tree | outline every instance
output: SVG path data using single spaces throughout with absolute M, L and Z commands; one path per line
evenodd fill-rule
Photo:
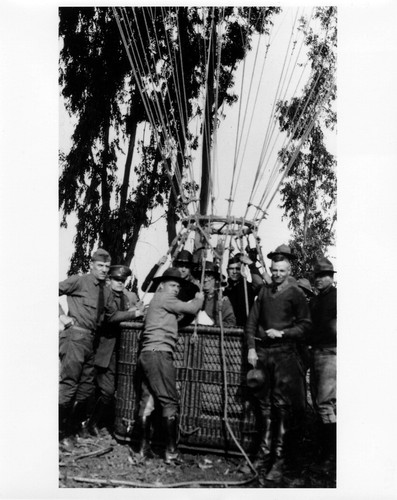
M 313 263 L 318 256 L 325 255 L 328 249 L 334 242 L 334 226 L 336 219 L 336 159 L 327 149 L 324 133 L 325 129 L 335 130 L 336 122 L 336 114 L 333 109 L 333 104 L 336 98 L 336 78 L 337 12 L 335 7 L 317 8 L 314 17 L 320 23 L 321 31 L 316 35 L 313 28 L 307 29 L 307 22 L 303 19 L 301 27 L 304 31 L 312 72 L 310 80 L 304 89 L 301 97 L 277 103 L 278 119 L 281 131 L 286 131 L 291 139 L 290 146 L 282 149 L 279 154 L 284 170 L 290 167 L 280 192 L 282 199 L 281 206 L 289 220 L 288 225 L 292 231 L 291 248 L 298 257 L 297 262 L 293 264 L 294 275 L 298 277 L 306 277 L 310 275 Z M 306 139 L 304 135 L 309 123 L 312 127 Z M 302 149 L 297 153 L 297 145 L 303 137 Z
M 168 205 L 169 240 L 173 240 L 178 214 L 184 209 L 183 200 L 184 188 L 194 195 L 198 185 L 178 183 L 189 160 L 188 148 L 197 148 L 197 138 L 188 130 L 188 121 L 195 115 L 204 112 L 197 103 L 198 96 L 206 83 L 206 67 L 203 48 L 208 45 L 208 32 L 213 33 L 213 18 L 226 25 L 219 75 L 219 93 L 218 108 L 224 102 L 233 102 L 238 98 L 228 91 L 233 85 L 233 70 L 249 48 L 249 40 L 253 32 L 263 32 L 278 8 L 235 8 L 211 9 L 213 16 L 202 15 L 206 8 L 170 8 L 152 7 L 124 9 L 129 22 L 130 38 L 141 61 L 146 60 L 137 75 L 132 73 L 112 8 L 84 8 L 61 8 L 59 30 L 63 45 L 60 56 L 60 82 L 68 111 L 77 118 L 71 151 L 60 162 L 62 171 L 59 187 L 59 202 L 63 214 L 62 225 L 66 226 L 67 215 L 76 212 L 78 219 L 74 252 L 69 273 L 87 270 L 91 251 L 98 242 L 110 251 L 115 261 L 130 264 L 141 227 L 150 224 L 150 212 L 156 205 Z M 140 123 L 150 123 L 150 144 L 137 140 L 137 128 Z M 120 172 L 117 161 L 121 153 L 121 142 L 129 143 L 124 171 Z M 159 113 L 154 113 L 157 101 L 163 104 L 163 113 L 169 117 L 168 128 L 163 127 Z M 171 159 L 164 154 L 164 148 L 171 143 L 176 145 L 176 161 L 171 164 Z M 139 145 L 140 161 L 132 170 L 133 153 Z M 142 88 L 155 82 L 160 83 L 147 94 L 143 95 Z M 216 106 L 211 102 L 209 113 L 212 122 Z M 178 90 L 174 84 L 176 78 L 181 83 Z M 163 49 L 170 44 L 172 50 L 167 53 Z M 183 88 L 184 97 L 181 101 L 180 88 Z M 208 140 L 210 144 L 211 128 Z

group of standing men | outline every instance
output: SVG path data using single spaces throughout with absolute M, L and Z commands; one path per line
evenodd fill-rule
M 248 380 L 258 401 L 261 415 L 261 433 L 259 457 L 257 465 L 264 480 L 278 482 L 282 479 L 284 470 L 287 432 L 294 426 L 302 425 L 306 411 L 306 372 L 310 367 L 310 383 L 313 402 L 320 421 L 320 456 L 323 467 L 333 467 L 336 453 L 336 289 L 333 285 L 334 270 L 331 262 L 325 258 L 318 259 L 313 270 L 316 294 L 312 290 L 307 279 L 296 281 L 291 275 L 291 261 L 294 257 L 287 246 L 283 245 L 269 255 L 272 261 L 270 270 L 272 282 L 262 287 L 250 311 L 245 328 L 248 351 L 248 361 L 255 369 L 249 375 Z M 301 355 L 307 351 L 309 345 L 311 349 L 309 356 Z
M 59 424 L 60 442 L 65 449 L 72 449 L 75 435 L 86 436 L 89 432 L 98 433 L 96 424 L 102 419 L 110 418 L 115 389 L 117 326 L 121 321 L 133 320 L 143 315 L 143 307 L 134 293 L 126 294 L 123 284 L 131 272 L 127 266 L 111 266 L 111 256 L 106 250 L 99 249 L 92 255 L 89 273 L 82 275 L 74 275 L 59 283 L 59 296 L 67 295 L 68 315 L 60 308 L 60 326 L 59 349 L 60 370 L 59 379 Z M 109 286 L 105 285 L 108 278 L 110 282 Z
M 204 312 L 212 323 L 244 327 L 250 365 L 254 368 L 248 375 L 248 381 L 259 404 L 261 419 L 260 449 L 257 466 L 263 479 L 276 482 L 282 478 L 285 458 L 285 436 L 292 425 L 304 417 L 306 403 L 306 371 L 310 364 L 312 398 L 322 425 L 321 439 L 323 459 L 334 460 L 336 432 L 336 289 L 333 285 L 334 268 L 328 259 L 320 258 L 314 267 L 315 286 L 318 293 L 314 294 L 307 280 L 296 281 L 291 275 L 291 261 L 294 257 L 287 245 L 282 245 L 268 255 L 271 260 L 270 274 L 261 275 L 252 260 L 240 253 L 228 260 L 228 283 L 213 262 L 204 262 L 205 268 L 194 267 L 191 253 L 183 249 L 174 259 L 173 266 L 157 277 L 157 272 L 166 259 L 161 259 L 151 271 L 142 286 L 143 291 L 155 292 L 146 312 L 138 362 L 142 382 L 139 407 L 139 417 L 141 442 L 139 452 L 144 457 L 150 455 L 151 416 L 156 403 L 161 407 L 166 439 L 165 461 L 169 463 L 178 459 L 177 444 L 179 405 L 173 356 L 180 326 L 192 321 L 199 311 Z M 128 306 L 117 301 L 117 293 L 103 286 L 107 274 L 131 272 L 124 266 L 110 266 L 110 255 L 99 249 L 93 256 L 89 275 L 71 277 L 60 283 L 60 294 L 68 295 L 69 314 L 63 317 L 67 329 L 61 333 L 60 348 L 61 371 L 59 408 L 61 437 L 70 436 L 72 416 L 77 414 L 80 427 L 86 420 L 88 402 L 95 389 L 95 379 L 101 395 L 89 419 L 92 425 L 99 407 L 106 408 L 114 394 L 115 332 L 100 335 L 100 325 L 107 322 L 107 333 L 111 326 L 143 315 L 143 305 L 135 298 Z M 243 264 L 250 269 L 252 281 L 248 282 L 241 272 Z M 300 355 L 307 345 L 311 346 L 310 363 Z M 224 285 L 222 301 L 216 300 L 216 291 Z M 107 355 L 99 356 L 100 346 Z M 261 383 L 249 383 L 259 378 Z M 107 290 L 103 298 L 101 290 Z M 314 295 L 309 301 L 307 294 Z

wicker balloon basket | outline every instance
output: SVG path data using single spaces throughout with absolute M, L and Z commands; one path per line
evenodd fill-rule
M 239 328 L 224 328 L 223 344 L 220 327 L 198 326 L 196 337 L 193 326 L 189 326 L 180 331 L 175 353 L 174 360 L 177 371 L 177 387 L 180 397 L 180 426 L 179 447 L 206 451 L 235 453 L 238 449 L 235 438 L 246 453 L 254 452 L 257 442 L 257 430 L 255 413 L 251 395 L 246 385 L 246 374 L 249 369 L 246 362 L 246 352 L 243 339 L 243 330 Z M 124 441 L 134 441 L 138 434 L 135 424 L 138 410 L 140 380 L 136 369 L 137 363 L 139 340 L 143 325 L 139 322 L 122 323 L 119 354 L 115 426 L 117 439 Z

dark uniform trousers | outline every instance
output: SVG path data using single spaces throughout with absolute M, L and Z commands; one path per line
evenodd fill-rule
M 298 418 L 305 412 L 306 400 L 305 373 L 302 362 L 294 344 L 285 344 L 276 346 L 267 347 L 257 346 L 258 364 L 263 370 L 265 374 L 265 383 L 263 387 L 256 395 L 259 401 L 262 412 L 270 416 L 272 405 L 278 411 L 284 412 L 290 419 L 294 416 Z M 293 420 L 289 422 L 293 425 Z
M 171 417 L 179 413 L 179 396 L 176 387 L 176 371 L 173 360 L 173 353 L 164 351 L 142 351 L 139 357 L 138 367 L 141 372 L 142 378 L 142 392 L 140 404 L 140 416 L 143 416 L 149 405 L 153 409 L 150 399 L 152 396 L 158 401 L 162 409 L 162 413 L 163 417 Z
M 116 352 L 117 351 L 113 350 L 109 363 L 107 367 L 103 367 L 95 366 L 95 371 L 96 383 L 104 404 L 110 404 L 113 400 L 115 392 L 115 385 L 116 369 L 117 361 Z
M 86 329 L 82 329 L 71 326 L 60 334 L 59 346 L 60 366 L 59 404 L 67 406 L 72 404 L 73 401 L 82 402 L 86 400 L 92 395 L 94 388 L 94 379 L 95 375 L 93 346 L 94 336 L 94 332 Z

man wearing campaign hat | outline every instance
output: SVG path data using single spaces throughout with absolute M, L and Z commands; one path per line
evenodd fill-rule
M 194 265 L 192 253 L 187 250 L 183 249 L 176 256 L 172 263 L 173 268 L 178 268 L 181 274 L 182 278 L 195 285 L 197 285 L 196 279 L 192 276 L 192 270 Z M 142 291 L 154 292 L 153 279 L 155 277 L 161 266 L 163 266 L 167 260 L 167 255 L 164 255 L 153 267 L 145 279 L 142 285 Z M 199 290 L 194 287 L 184 287 L 181 291 L 181 293 L 186 294 L 188 289 L 189 290 L 191 297 L 186 299 L 189 300 L 194 297 L 195 293 Z M 184 297 L 180 298 L 181 300 L 185 300 Z
M 320 427 L 320 444 L 321 450 L 320 459 L 324 468 L 334 468 L 336 459 L 336 362 L 337 330 L 336 326 L 337 306 L 337 290 L 334 284 L 334 277 L 335 271 L 331 262 L 326 257 L 320 257 L 314 265 L 313 270 L 315 282 L 314 283 L 318 293 L 311 301 L 311 313 L 313 325 L 313 329 L 308 341 L 312 347 L 312 356 L 310 374 L 310 382 L 313 402 L 319 419 Z
M 120 332 L 119 324 L 115 323 L 109 324 L 105 323 L 98 330 L 94 344 L 95 355 L 94 360 L 96 389 L 97 395 L 94 407 L 91 415 L 83 425 L 87 427 L 87 432 L 95 435 L 98 434 L 101 427 L 111 427 L 112 423 L 110 418 L 114 401 L 116 369 L 117 363 L 117 342 L 119 338 Z M 112 291 L 114 298 L 114 303 L 118 311 L 128 311 L 136 307 L 135 318 L 140 318 L 143 314 L 143 304 L 140 303 L 138 297 L 135 293 L 126 291 L 125 286 L 125 282 L 132 274 L 131 269 L 124 265 L 112 265 L 109 269 L 109 286 Z
M 301 278 L 297 280 L 298 287 L 302 289 L 305 295 L 308 302 L 309 303 L 314 296 L 315 294 L 309 280 L 305 278 Z
M 100 248 L 91 256 L 90 270 L 88 274 L 71 276 L 59 283 L 59 296 L 67 295 L 68 316 L 61 314 L 60 321 L 65 325 L 65 329 L 60 333 L 59 347 L 60 367 L 59 396 L 59 420 L 60 442 L 66 448 L 70 449 L 73 445 L 72 437 L 75 431 L 80 431 L 82 422 L 86 421 L 88 406 L 95 388 L 94 383 L 95 370 L 94 365 L 94 341 L 97 330 L 105 320 L 110 323 L 130 320 L 136 317 L 136 308 L 121 312 L 117 310 L 111 290 L 105 286 L 105 282 L 111 262 L 111 255 L 105 250 Z
M 204 302 L 203 309 L 214 325 L 220 325 L 220 311 L 222 316 L 222 324 L 225 326 L 236 326 L 236 319 L 232 305 L 228 297 L 223 296 L 220 304 L 219 300 L 219 296 L 218 294 L 221 281 L 221 275 L 219 271 L 219 267 L 210 261 L 206 261 L 205 263 L 203 287 L 204 297 Z M 201 264 L 199 265 L 193 271 L 194 275 L 198 280 L 201 276 L 202 270 Z
M 260 391 L 254 394 L 258 401 L 261 415 L 260 468 L 260 480 L 280 482 L 283 476 L 285 456 L 285 437 L 292 424 L 304 411 L 305 399 L 305 376 L 303 366 L 296 345 L 303 341 L 311 326 L 309 310 L 304 294 L 296 284 L 296 280 L 290 278 L 291 268 L 288 255 L 274 256 L 271 267 L 272 285 L 263 285 L 249 313 L 245 329 L 248 351 L 248 363 L 264 371 L 264 384 Z
M 244 258 L 243 254 L 239 253 L 229 259 L 227 268 L 228 274 L 228 283 L 224 291 L 224 295 L 229 298 L 233 308 L 234 314 L 236 318 L 236 324 L 239 326 L 244 326 L 250 309 L 253 303 L 256 293 L 255 293 L 253 284 L 246 279 L 242 274 L 241 270 L 244 263 Z M 246 262 L 252 262 L 250 259 Z M 262 285 L 263 282 L 261 278 L 260 279 Z
M 179 398 L 176 386 L 176 370 L 172 360 L 178 335 L 178 320 L 181 315 L 188 314 L 195 315 L 202 308 L 204 296 L 198 291 L 190 302 L 183 302 L 177 298 L 181 288 L 187 285 L 178 268 L 169 268 L 159 277 L 153 279 L 156 291 L 148 307 L 145 319 L 138 362 L 138 368 L 142 376 L 142 389 L 139 407 L 139 421 L 141 428 L 141 436 L 140 453 L 143 458 L 148 453 L 151 421 L 150 417 L 154 407 L 154 401 L 158 401 L 161 407 L 166 433 L 166 444 L 165 457 L 166 463 L 170 463 L 178 458 L 176 443 L 177 437 L 179 409 Z
M 275 249 L 275 251 L 269 253 L 267 256 L 270 260 L 277 262 L 279 260 L 283 260 L 283 258 L 285 258 L 289 260 L 289 261 L 294 260 L 297 258 L 292 252 L 289 246 L 282 244 Z

